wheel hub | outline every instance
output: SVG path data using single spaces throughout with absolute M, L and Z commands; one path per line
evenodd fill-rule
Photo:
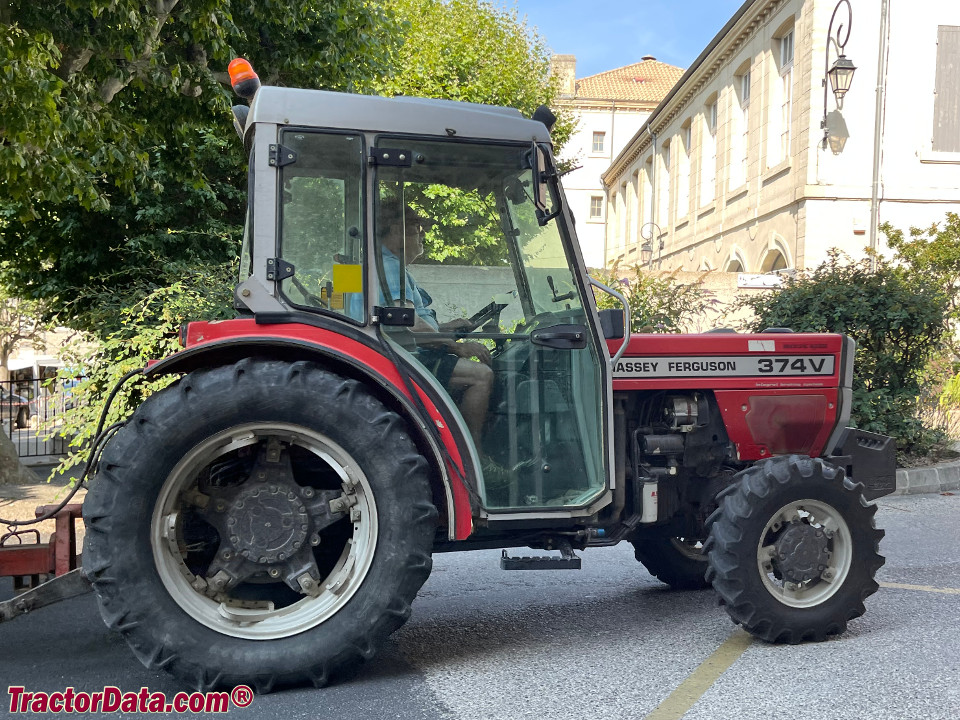
M 829 547 L 829 540 L 823 530 L 794 519 L 781 535 L 775 544 L 777 565 L 784 579 L 796 583 L 807 582 L 820 576 L 829 563 L 830 556 Z
M 229 533 L 229 544 L 242 556 L 255 563 L 268 564 L 284 560 L 297 552 L 307 538 L 310 520 L 307 509 L 290 482 L 273 482 L 266 486 L 259 484 L 242 490 L 228 511 L 227 522 Z

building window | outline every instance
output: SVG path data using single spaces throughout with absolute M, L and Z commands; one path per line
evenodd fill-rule
M 658 220 L 661 225 L 665 227 L 669 221 L 670 213 L 671 167 L 671 144 L 668 142 L 663 144 L 662 155 L 662 171 L 660 179 Z
M 689 118 L 681 128 L 680 141 L 682 145 L 678 159 L 678 169 L 676 203 L 676 215 L 678 219 L 686 216 L 689 212 L 690 166 L 692 133 L 691 132 L 691 122 Z
M 653 183 L 653 160 L 652 157 L 646 160 L 644 168 L 644 188 L 642 225 L 645 226 L 653 221 L 653 202 L 654 198 Z
M 730 181 L 730 189 L 735 190 L 748 181 L 749 126 L 749 114 L 751 75 L 749 67 L 736 76 L 736 90 L 734 94 L 731 111 L 731 128 Z
M 592 196 L 590 199 L 590 208 L 589 215 L 590 219 L 602 219 L 603 215 L 603 196 Z
M 768 167 L 772 167 L 790 157 L 790 151 L 794 46 L 794 32 L 792 28 L 778 38 L 778 67 L 779 77 L 774 79 L 774 84 L 769 111 L 768 160 Z
M 593 132 L 592 137 L 592 146 L 591 153 L 604 153 L 605 133 L 603 132 Z
M 713 201 L 715 196 L 717 150 L 716 145 L 717 119 L 717 100 L 715 96 L 705 107 L 704 116 L 703 139 L 701 146 L 701 163 L 700 206 L 705 205 Z
M 960 26 L 938 26 L 937 61 L 934 107 L 934 123 L 932 137 L 932 150 L 940 152 L 960 152 L 960 71 Z

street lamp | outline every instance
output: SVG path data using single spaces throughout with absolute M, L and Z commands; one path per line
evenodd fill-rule
M 844 54 L 845 46 L 849 39 L 850 29 L 852 25 L 852 10 L 849 0 L 839 0 L 833 11 L 828 29 L 827 40 L 825 51 L 825 66 L 824 77 L 822 82 L 824 90 L 824 103 L 823 118 L 820 125 L 824 132 L 822 143 L 823 150 L 827 148 L 830 134 L 827 119 L 827 104 L 828 98 L 827 87 L 828 81 L 836 100 L 838 109 L 842 108 L 844 96 L 850 87 L 856 67 Z M 841 22 L 838 26 L 835 39 L 833 33 L 833 27 L 834 21 L 841 6 L 845 6 L 848 14 L 848 20 L 846 26 Z M 835 48 L 837 57 L 831 67 L 829 60 L 831 43 Z
M 657 244 L 656 248 L 658 257 L 664 246 L 663 234 L 659 226 L 653 222 L 647 222 L 640 228 L 640 233 L 644 240 L 640 248 L 640 252 L 641 264 L 650 267 L 652 263 L 654 251 L 654 245 L 652 241 L 656 238 Z M 647 229 L 649 225 L 649 232 Z

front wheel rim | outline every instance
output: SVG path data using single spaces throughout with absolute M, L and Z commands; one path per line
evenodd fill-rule
M 301 426 L 273 423 L 247 423 L 210 436 L 190 450 L 173 469 L 163 484 L 155 505 L 150 527 L 150 540 L 154 561 L 163 586 L 180 608 L 196 621 L 222 634 L 243 639 L 266 640 L 288 637 L 304 632 L 330 619 L 342 609 L 361 586 L 372 565 L 378 536 L 377 511 L 372 489 L 364 473 L 348 452 L 326 435 Z M 333 566 L 313 592 L 283 607 L 274 608 L 269 600 L 253 601 L 231 597 L 229 592 L 212 597 L 197 589 L 198 577 L 187 564 L 187 552 L 183 535 L 187 506 L 184 496 L 196 491 L 198 474 L 214 462 L 230 457 L 242 449 L 271 440 L 304 450 L 323 461 L 341 480 L 344 497 L 350 499 L 349 516 L 342 521 L 352 524 L 352 530 Z M 264 597 L 270 594 L 270 582 L 262 582 Z M 255 603 L 259 608 L 243 607 Z
M 812 499 L 803 499 L 786 504 L 772 515 L 761 534 L 757 547 L 757 565 L 763 585 L 772 596 L 785 605 L 795 608 L 809 608 L 823 603 L 837 593 L 847 577 L 852 566 L 853 550 L 852 538 L 849 527 L 840 512 L 830 504 Z M 790 526 L 804 526 L 803 532 L 812 533 L 816 540 L 822 542 L 816 533 L 822 533 L 826 550 L 825 561 L 816 565 L 816 576 L 796 582 L 784 577 L 781 564 L 787 560 L 778 551 L 778 542 Z

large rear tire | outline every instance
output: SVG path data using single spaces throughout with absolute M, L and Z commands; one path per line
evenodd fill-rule
M 432 503 L 428 464 L 416 449 L 405 422 L 356 382 L 326 371 L 314 364 L 251 359 L 229 366 L 195 372 L 148 399 L 107 446 L 83 508 L 87 531 L 83 563 L 94 584 L 104 622 L 121 633 L 146 667 L 163 668 L 197 690 L 248 684 L 262 694 L 278 686 L 327 683 L 332 672 L 372 657 L 387 637 L 408 619 L 414 597 L 429 575 L 437 512 Z
M 696 590 L 708 588 L 710 584 L 705 578 L 707 567 L 707 558 L 699 541 L 675 537 L 647 537 L 633 541 L 636 559 L 644 565 L 650 573 L 672 588 L 679 590 Z
M 708 518 L 709 536 L 705 544 L 709 567 L 707 575 L 733 621 L 767 642 L 797 643 L 809 640 L 818 641 L 845 631 L 848 621 L 865 613 L 864 599 L 878 590 L 875 574 L 885 561 L 878 551 L 883 532 L 875 527 L 876 505 L 868 505 L 861 494 L 862 486 L 845 477 L 842 470 L 818 459 L 801 456 L 774 457 L 741 472 L 737 481 L 718 495 L 719 508 Z

